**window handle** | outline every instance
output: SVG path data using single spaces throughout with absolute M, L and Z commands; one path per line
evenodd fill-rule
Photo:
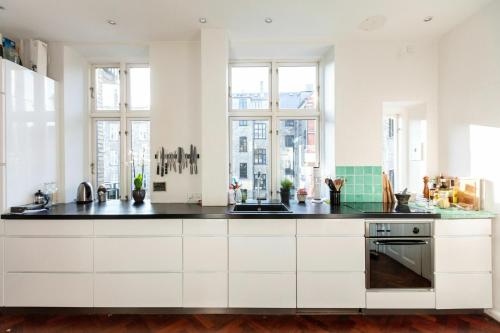
M 90 87 L 90 95 L 92 99 L 95 99 L 95 92 L 94 87 Z

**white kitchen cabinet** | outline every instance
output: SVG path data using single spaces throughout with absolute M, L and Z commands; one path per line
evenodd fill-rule
M 99 307 L 182 307 L 182 273 L 97 273 L 94 278 L 94 306 Z
M 365 250 L 364 246 L 365 240 L 361 237 L 297 237 L 297 271 L 364 271 L 365 267 Z
M 6 220 L 5 231 L 7 236 L 93 236 L 93 220 L 62 220 Z
M 182 272 L 182 237 L 162 237 L 124 238 L 118 237 L 116 238 L 96 238 L 94 241 L 94 270 L 97 272 Z
M 183 283 L 183 307 L 210 308 L 223 308 L 228 306 L 228 276 L 227 272 L 198 272 L 194 273 L 184 272 Z
M 492 308 L 492 273 L 436 273 L 436 309 L 453 309 Z
M 183 219 L 183 234 L 186 235 L 223 235 L 223 236 L 227 235 L 227 219 Z
M 441 220 L 436 220 L 436 223 L 434 225 L 434 234 L 436 237 L 443 236 L 486 236 L 491 235 L 492 231 L 491 226 L 491 219 L 443 219 Z
M 191 236 L 185 236 L 183 239 L 183 251 L 184 271 L 222 271 L 227 272 L 227 238 L 218 236 L 203 237 Z
M 92 255 L 92 238 L 29 238 L 7 237 L 5 240 L 5 272 L 93 272 Z
M 182 220 L 178 219 L 103 219 L 101 220 L 95 220 L 94 227 L 94 232 L 96 236 L 134 236 L 138 237 L 143 236 L 152 236 L 159 237 L 157 236 L 182 235 Z
M 434 309 L 436 304 L 435 300 L 436 296 L 434 292 L 425 290 L 419 291 L 401 291 L 395 290 L 393 291 L 368 291 L 366 294 L 366 308 L 371 309 Z
M 93 307 L 93 289 L 92 285 L 93 277 L 92 273 L 9 273 L 5 275 L 5 305 L 16 307 Z
M 229 307 L 240 308 L 296 308 L 296 273 L 229 273 Z
M 3 236 L 0 235 L 0 286 L 0 306 L 4 306 L 4 255 L 4 240 Z M 0 221 L 0 227 L 3 227 L 3 221 Z M 3 233 L 3 228 L 1 228 L 1 229 Z
M 297 272 L 297 308 L 365 308 L 365 276 L 364 272 Z
M 238 235 L 282 235 L 295 236 L 296 232 L 296 220 L 290 219 L 232 219 L 228 221 L 229 227 L 229 236 Z
M 459 237 L 447 237 L 437 238 L 435 244 L 435 268 L 436 272 L 487 272 L 491 270 L 492 264 L 491 237 L 487 236 L 477 236 L 471 237 L 461 236 Z
M 296 242 L 295 237 L 229 237 L 229 270 L 232 271 L 262 272 L 266 271 L 271 272 L 296 272 Z
M 364 220 L 360 219 L 299 219 L 297 222 L 297 235 L 308 235 L 331 236 L 364 236 L 365 228 Z

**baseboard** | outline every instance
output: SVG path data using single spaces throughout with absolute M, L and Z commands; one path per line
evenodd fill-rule
M 489 316 L 494 319 L 498 322 L 500 322 L 500 310 L 492 309 L 486 309 L 484 312 Z

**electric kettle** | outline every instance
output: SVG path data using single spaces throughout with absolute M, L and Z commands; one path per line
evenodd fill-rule
M 94 200 L 93 195 L 93 190 L 92 185 L 88 182 L 83 182 L 78 186 L 77 193 L 76 202 L 79 204 L 91 203 Z

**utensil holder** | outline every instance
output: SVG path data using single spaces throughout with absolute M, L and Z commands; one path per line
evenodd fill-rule
M 330 193 L 330 205 L 333 206 L 340 206 L 341 200 L 341 192 L 339 191 L 331 190 Z

